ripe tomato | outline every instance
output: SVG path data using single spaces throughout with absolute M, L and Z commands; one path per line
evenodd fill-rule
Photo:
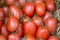
M 41 2 L 43 2 L 43 0 L 34 0 L 35 5 L 36 5 Z
M 40 39 L 46 40 L 49 36 L 49 32 L 47 28 L 43 28 L 39 27 L 37 31 L 36 36 L 39 40 Z
M 44 22 L 48 19 L 46 18 L 52 17 L 52 13 L 47 11 L 46 11 L 44 16 L 43 17 L 43 22 L 46 23 Z
M 36 28 L 35 24 L 32 22 L 29 21 L 25 23 L 24 26 L 24 35 L 31 35 L 35 36 Z M 33 29 L 34 29 L 34 30 L 33 31 Z
M 32 35 L 28 35 L 23 38 L 26 40 L 36 40 Z
M 47 10 L 52 11 L 54 11 L 56 8 L 55 1 L 53 0 L 46 0 L 46 6 Z
M 22 31 L 23 27 L 22 24 L 19 24 L 19 26 L 17 30 L 16 31 L 16 32 L 21 38 L 23 35 L 23 29 Z
M 14 4 L 15 0 L 5 0 L 7 5 L 10 6 Z
M 9 16 L 14 16 L 18 19 L 20 19 L 21 13 L 20 9 L 18 7 L 14 6 L 10 6 L 9 11 Z
M 2 35 L 0 35 L 0 40 L 8 40 Z
M 7 25 L 3 25 L 1 28 L 1 34 L 4 35 L 7 39 L 8 33 L 6 26 Z
M 2 20 L 0 20 L 0 28 L 1 28 L 3 24 Z
M 20 38 L 18 34 L 11 34 L 8 36 L 8 40 L 20 40 Z
M 49 37 L 49 39 L 47 40 L 59 40 L 56 36 L 53 36 Z
M 13 16 L 12 16 L 8 18 L 7 23 L 7 29 L 9 32 L 13 32 L 17 30 L 19 23 L 18 19 Z
M 36 5 L 36 12 L 38 16 L 44 16 L 45 12 L 45 4 L 42 2 L 40 2 L 40 3 Z
M 30 17 L 32 17 L 33 16 L 35 7 L 33 2 L 28 2 L 23 6 L 23 10 L 24 14 Z
M 2 8 L 0 8 L 0 19 L 3 20 L 5 15 L 4 9 Z
M 50 33 L 55 32 L 57 28 L 57 22 L 56 18 L 52 17 L 54 18 L 48 18 L 45 23 L 45 25 L 49 30 Z
M 41 17 L 40 17 L 34 16 L 33 19 L 34 24 L 37 26 L 38 29 L 41 25 L 42 19 Z

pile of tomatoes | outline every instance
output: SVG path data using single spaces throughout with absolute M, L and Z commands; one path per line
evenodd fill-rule
M 1 0 L 0 3 L 0 40 L 59 40 L 59 39 L 55 34 L 58 27 L 57 24 L 58 26 L 58 22 L 57 19 L 53 16 L 54 14 L 55 9 L 56 11 L 56 5 L 55 0 Z

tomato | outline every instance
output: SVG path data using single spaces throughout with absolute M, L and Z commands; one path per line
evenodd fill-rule
M 32 17 L 33 16 L 35 7 L 33 2 L 28 2 L 23 6 L 23 10 L 24 14 L 30 17 Z
M 24 39 L 27 40 L 37 40 L 31 35 L 27 35 L 27 37 L 26 35 Z
M 4 8 L 0 8 L 0 19 L 3 20 L 5 15 L 5 13 L 3 9 Z
M 10 6 L 9 11 L 9 16 L 14 16 L 18 19 L 20 19 L 21 13 L 20 14 L 20 9 L 18 7 L 14 6 Z
M 8 40 L 20 40 L 20 38 L 18 34 L 11 34 L 8 36 Z
M 7 23 L 7 29 L 9 32 L 13 32 L 17 30 L 19 23 L 18 19 L 13 16 L 12 16 L 8 18 Z
M 19 26 L 17 30 L 16 31 L 17 35 L 18 33 L 21 38 L 23 34 L 23 29 L 22 31 L 23 27 L 22 24 L 19 24 Z
M 35 17 L 37 16 L 33 17 L 33 21 L 34 23 L 37 27 L 38 29 L 41 25 L 42 19 L 41 17 Z
M 52 11 L 54 11 L 56 8 L 55 1 L 53 0 L 46 0 L 46 6 L 47 10 Z
M 2 35 L 0 35 L 0 40 L 8 40 Z
M 36 5 L 41 2 L 43 2 L 43 0 L 34 0 L 35 5 Z
M 47 11 L 46 10 L 45 14 L 42 19 L 43 19 L 44 24 L 45 22 L 47 19 L 47 18 L 52 17 L 52 13 Z
M 54 18 L 48 18 L 45 23 L 45 25 L 49 30 L 50 33 L 55 32 L 57 28 L 57 22 L 56 18 L 52 17 Z
M 25 0 L 19 0 L 20 5 L 23 6 L 25 4 Z
M 2 27 L 3 23 L 2 19 L 1 21 L 0 19 L 0 29 Z
M 6 1 L 6 5 L 10 6 L 14 4 L 15 0 L 4 0 Z
M 45 12 L 45 4 L 42 2 L 40 2 L 40 3 L 36 5 L 36 12 L 38 16 L 44 16 Z
M 41 40 L 41 39 L 46 40 L 49 36 L 49 32 L 47 28 L 43 28 L 39 27 L 36 34 L 36 37 Z
M 53 36 L 49 37 L 49 39 L 47 40 L 59 40 L 56 36 Z
M 8 32 L 6 26 L 7 25 L 3 25 L 1 28 L 1 34 L 5 36 L 6 38 L 8 36 Z
M 34 24 L 32 20 L 31 22 L 29 21 L 25 23 L 24 26 L 24 35 L 31 35 L 35 36 L 36 28 L 35 24 Z M 33 29 L 34 29 L 34 30 L 33 31 Z

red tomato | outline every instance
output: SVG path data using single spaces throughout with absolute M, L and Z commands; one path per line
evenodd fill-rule
M 8 36 L 8 40 L 20 40 L 20 38 L 18 34 L 11 34 Z
M 37 27 L 38 29 L 41 25 L 42 19 L 39 17 L 35 17 L 37 16 L 33 17 L 33 21 L 34 23 Z
M 34 23 L 33 22 L 29 22 L 29 21 L 25 23 L 24 26 L 24 35 L 33 35 L 34 36 L 36 31 L 36 27 Z M 34 29 L 34 30 L 33 31 L 33 29 Z
M 24 14 L 30 17 L 32 17 L 33 16 L 35 7 L 33 2 L 28 2 L 23 6 L 23 10 Z
M 44 16 L 45 12 L 45 4 L 42 2 L 40 2 L 40 3 L 36 5 L 36 12 L 38 16 Z
M 25 4 L 25 0 L 19 0 L 20 5 L 23 6 Z
M 12 16 L 8 18 L 7 23 L 7 29 L 9 32 L 13 32 L 17 30 L 19 23 L 18 19 L 13 16 Z
M 0 8 L 0 19 L 3 20 L 5 15 L 4 9 L 2 8 Z
M 6 38 L 8 36 L 8 32 L 6 26 L 7 25 L 3 25 L 1 29 L 1 34 L 5 36 Z
M 9 14 L 10 16 L 14 16 L 18 19 L 20 19 L 21 13 L 19 8 L 15 6 L 10 6 L 9 10 Z
M 42 27 L 38 28 L 36 35 L 37 38 L 40 39 L 46 40 L 49 36 L 49 32 L 47 28 L 40 28 Z
M 46 0 L 46 6 L 47 10 L 52 11 L 54 11 L 56 9 L 55 0 Z
M 0 35 L 0 40 L 8 40 L 2 35 Z
M 36 5 L 41 2 L 43 2 L 43 0 L 34 0 L 35 5 Z
M 43 19 L 44 24 L 45 22 L 47 19 L 47 18 L 52 17 L 52 13 L 47 11 L 46 11 L 44 16 Z
M 0 28 L 1 28 L 3 24 L 2 20 L 0 20 Z
M 19 24 L 19 26 L 17 30 L 16 31 L 17 35 L 18 34 L 21 38 L 23 34 L 23 29 L 22 31 L 23 27 L 22 24 Z
M 53 36 L 49 37 L 49 39 L 47 40 L 59 40 L 56 36 Z
M 48 18 L 45 23 L 45 25 L 49 30 L 50 33 L 55 32 L 57 28 L 57 22 L 56 18 L 52 17 L 54 18 Z
M 10 6 L 14 4 L 15 0 L 5 0 L 7 5 Z
M 31 35 L 27 35 L 26 37 L 25 35 L 25 40 L 37 40 Z

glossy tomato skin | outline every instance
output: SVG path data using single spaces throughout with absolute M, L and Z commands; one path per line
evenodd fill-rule
M 33 16 L 35 7 L 33 2 L 29 2 L 25 3 L 25 5 L 23 6 L 23 10 L 24 14 L 28 16 L 28 17 L 32 17 Z
M 7 5 L 10 6 L 14 4 L 15 0 L 5 0 Z
M 42 19 L 43 19 L 44 24 L 45 22 L 47 19 L 47 18 L 52 17 L 52 13 L 47 11 L 46 10 L 45 14 Z
M 0 19 L 3 20 L 5 16 L 5 13 L 3 8 L 0 8 Z
M 23 35 L 23 25 L 21 24 L 19 24 L 19 26 L 17 30 L 16 31 L 16 32 L 21 38 Z
M 6 26 L 7 25 L 3 25 L 1 28 L 1 34 L 4 35 L 7 39 L 8 33 Z
M 7 23 L 7 29 L 9 32 L 13 32 L 17 30 L 19 23 L 18 19 L 13 16 L 12 16 L 8 18 Z
M 52 17 L 54 18 L 48 18 L 45 23 L 45 26 L 49 29 L 50 33 L 55 32 L 57 28 L 57 22 L 56 18 Z
M 31 35 L 35 36 L 36 28 L 35 24 L 32 22 L 26 22 L 24 25 L 24 35 Z M 34 30 L 33 31 L 33 29 L 34 29 Z
M 59 40 L 56 36 L 53 36 L 49 37 L 49 39 L 47 40 Z
M 44 2 L 40 2 L 40 3 L 36 5 L 36 12 L 38 16 L 44 16 L 45 12 L 45 6 Z
M 36 36 L 38 39 L 42 39 L 46 40 L 49 36 L 49 32 L 47 28 L 40 28 L 42 27 L 38 28 L 36 35 Z
M 46 6 L 47 10 L 52 11 L 54 11 L 56 9 L 55 0 L 46 0 Z
M 0 40 L 8 40 L 2 35 L 0 35 Z
M 18 19 L 20 19 L 21 14 L 20 13 L 20 9 L 18 7 L 14 6 L 10 6 L 9 11 L 9 16 L 14 16 Z
M 8 40 L 20 40 L 20 38 L 18 34 L 11 34 L 8 36 Z
M 26 37 L 25 35 L 25 40 L 37 40 L 31 35 L 27 35 Z
M 41 27 L 42 18 L 40 17 L 35 17 L 37 16 L 33 17 L 33 21 L 34 23 L 37 27 L 37 28 Z

